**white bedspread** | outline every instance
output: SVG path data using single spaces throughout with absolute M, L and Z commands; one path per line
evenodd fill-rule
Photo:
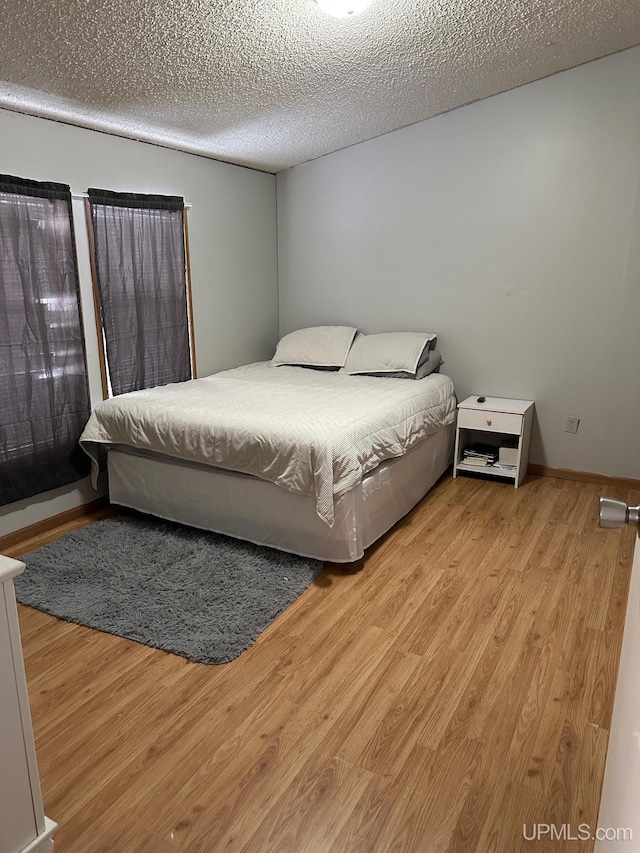
M 438 373 L 417 381 L 358 376 L 292 367 L 275 367 L 269 362 L 249 365 L 200 379 L 117 396 L 96 406 L 79 441 L 93 461 L 95 476 L 100 445 L 122 445 L 254 475 L 296 493 L 315 496 L 318 515 L 331 527 L 333 523 L 334 499 L 348 491 L 383 460 L 402 455 L 423 438 L 455 420 L 456 403 L 451 378 Z

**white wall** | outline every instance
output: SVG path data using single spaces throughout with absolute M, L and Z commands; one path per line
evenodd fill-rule
M 194 205 L 188 213 L 197 369 L 200 376 L 244 363 L 271 358 L 277 339 L 276 189 L 274 176 L 167 149 L 7 111 L 0 110 L 0 172 L 33 179 L 67 182 L 75 192 L 84 192 L 90 186 L 114 190 L 180 195 Z M 96 493 L 84 482 L 0 508 L 0 536 L 96 498 Z M 92 402 L 101 399 L 95 326 L 83 202 L 73 202 Z
M 530 460 L 553 467 L 640 478 L 640 199 L 640 48 L 635 48 L 477 103 L 278 174 L 278 214 L 280 333 L 318 323 L 350 323 L 367 332 L 404 329 L 435 331 L 460 400 L 472 393 L 535 400 L 537 416 Z M 567 415 L 582 418 L 577 436 L 564 432 Z

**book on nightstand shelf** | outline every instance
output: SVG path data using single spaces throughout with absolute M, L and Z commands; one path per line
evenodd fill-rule
M 463 452 L 462 461 L 467 464 L 479 467 L 485 467 L 494 465 L 498 460 L 498 448 L 484 443 L 475 443 L 466 448 Z

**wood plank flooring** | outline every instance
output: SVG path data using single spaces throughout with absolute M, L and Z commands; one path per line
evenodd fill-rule
M 596 825 L 634 542 L 634 531 L 597 528 L 597 494 L 605 492 L 637 504 L 640 494 L 578 482 L 530 475 L 520 489 L 496 482 L 445 476 L 420 505 L 369 551 L 359 573 L 329 565 L 311 586 L 237 661 L 218 667 L 205 666 L 20 607 L 20 618 L 46 813 L 60 824 L 55 848 L 62 853 L 174 853 L 178 851 L 252 853 L 343 853 L 426 853 L 591 850 L 591 843 L 526 841 L 522 827 L 540 823 Z

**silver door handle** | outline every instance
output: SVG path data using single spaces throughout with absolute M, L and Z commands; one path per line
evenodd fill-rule
M 599 526 L 605 528 L 618 528 L 622 527 L 627 523 L 640 525 L 640 506 L 629 506 L 623 501 L 606 497 L 600 497 L 599 502 Z

